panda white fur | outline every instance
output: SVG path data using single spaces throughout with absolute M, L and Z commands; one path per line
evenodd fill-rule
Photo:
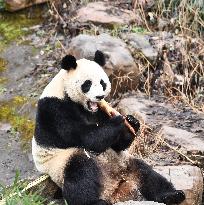
M 46 87 L 43 92 L 38 103 L 38 107 L 36 121 L 35 135 L 32 141 L 32 152 L 35 164 L 37 168 L 40 172 L 49 174 L 52 180 L 62 189 L 62 193 L 69 205 L 106 205 L 115 203 L 119 201 L 132 200 L 137 200 L 139 193 L 148 200 L 162 202 L 166 204 L 177 204 L 183 201 L 185 198 L 183 191 L 175 190 L 172 184 L 156 172 L 148 165 L 141 160 L 137 159 L 123 151 L 129 147 L 135 138 L 124 125 L 124 117 L 118 116 L 111 118 L 98 107 L 97 103 L 109 94 L 111 87 L 109 80 L 102 67 L 105 63 L 105 59 L 102 52 L 96 51 L 94 61 L 84 59 L 76 60 L 74 56 L 68 55 L 63 58 L 61 64 L 62 68 L 59 72 Z M 139 128 L 139 122 L 132 116 L 126 117 L 137 132 Z

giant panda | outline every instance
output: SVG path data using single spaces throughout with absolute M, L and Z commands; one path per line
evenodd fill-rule
M 59 187 L 62 191 L 62 195 L 69 205 L 110 205 L 120 201 L 133 200 L 137 200 L 142 196 L 146 200 L 162 202 L 168 205 L 174 204 L 178 204 L 185 199 L 185 195 L 183 191 L 175 189 L 172 184 L 163 177 L 157 173 L 148 165 L 143 161 L 132 156 L 125 150 L 133 143 L 134 137 L 124 124 L 124 117 L 120 116 L 110 117 L 99 108 L 98 103 L 110 93 L 111 85 L 107 76 L 102 67 L 105 63 L 105 58 L 102 52 L 96 51 L 94 60 L 92 61 L 85 59 L 76 60 L 74 56 L 70 55 L 66 55 L 61 62 L 61 69 L 59 72 L 45 88 L 39 100 L 37 109 L 35 133 L 32 142 L 32 153 L 36 167 L 40 172 L 48 174 L 51 178 Z M 126 117 L 137 133 L 139 127 L 139 122 L 131 115 Z

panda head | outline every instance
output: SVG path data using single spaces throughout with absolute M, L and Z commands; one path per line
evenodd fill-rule
M 87 110 L 91 112 L 96 112 L 98 109 L 98 103 L 110 93 L 111 88 L 111 84 L 107 75 L 102 68 L 105 64 L 105 58 L 103 53 L 99 51 L 96 51 L 94 61 L 92 61 L 85 59 L 76 60 L 75 57 L 71 55 L 67 55 L 62 59 L 61 64 L 62 69 L 66 71 L 66 75 L 64 75 L 64 90 L 71 100 L 80 104 Z

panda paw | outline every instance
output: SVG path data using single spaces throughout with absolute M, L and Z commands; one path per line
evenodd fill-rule
M 140 123 L 136 118 L 131 115 L 127 115 L 126 118 L 126 119 L 134 129 L 136 133 L 138 131 L 140 127 Z
M 117 116 L 113 116 L 115 117 L 110 118 L 109 123 L 117 126 L 118 124 L 119 126 L 124 124 L 124 120 L 125 120 L 123 116 L 119 115 Z
M 175 191 L 166 193 L 159 197 L 158 197 L 157 201 L 163 203 L 167 205 L 178 204 L 179 204 L 185 200 L 185 193 L 181 190 L 177 190 Z

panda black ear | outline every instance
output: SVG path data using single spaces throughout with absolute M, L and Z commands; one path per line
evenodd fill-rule
M 95 52 L 95 54 L 94 61 L 100 65 L 100 66 L 104 66 L 105 64 L 105 57 L 103 53 L 104 52 L 102 52 L 98 50 Z
M 61 63 L 61 68 L 68 71 L 68 70 L 75 69 L 76 69 L 77 66 L 76 59 L 74 56 L 70 55 L 66 55 L 66 56 L 62 58 Z

